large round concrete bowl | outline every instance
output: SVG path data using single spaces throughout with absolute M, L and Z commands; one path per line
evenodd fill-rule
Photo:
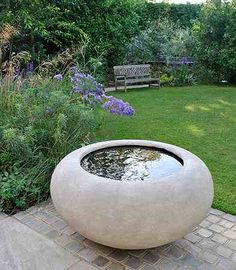
M 52 176 L 51 187 L 51 195 L 55 208 L 68 223 L 73 228 L 85 237 L 101 244 L 122 249 L 140 249 L 160 246 L 181 238 L 195 228 L 206 216 L 212 203 L 213 197 L 213 184 L 211 175 L 205 164 L 196 156 L 183 148 L 160 142 L 140 140 L 116 140 L 96 143 L 86 146 L 74 151 L 65 157 L 57 166 Z M 90 173 L 81 167 L 81 159 L 93 151 L 118 146 L 138 146 L 153 147 L 165 150 L 179 157 L 183 162 L 183 166 L 177 172 L 161 178 L 144 181 L 117 181 L 95 175 Z

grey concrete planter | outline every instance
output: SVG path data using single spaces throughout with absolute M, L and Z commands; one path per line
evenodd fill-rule
M 176 146 L 159 142 L 139 140 L 119 140 L 96 143 L 83 147 L 67 155 L 58 165 L 53 174 L 51 184 L 51 196 L 56 209 L 68 223 L 85 237 L 102 244 L 123 249 L 143 249 L 163 245 L 183 237 L 202 221 L 208 212 L 213 200 L 213 184 L 210 172 L 204 163 L 196 156 L 186 150 Z M 116 181 L 91 174 L 83 169 L 80 165 L 81 159 L 89 153 L 103 148 L 128 145 L 147 146 L 161 148 L 173 153 L 183 160 L 183 167 L 177 172 L 158 180 L 140 181 Z

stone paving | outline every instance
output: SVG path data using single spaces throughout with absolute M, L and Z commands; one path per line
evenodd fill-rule
M 39 270 L 45 269 L 50 270 L 57 270 L 61 269 L 70 270 L 96 270 L 100 269 L 107 270 L 195 270 L 236 270 L 236 216 L 231 215 L 215 209 L 211 209 L 210 213 L 206 218 L 194 231 L 183 238 L 165 246 L 143 250 L 121 250 L 112 248 L 95 243 L 85 238 L 67 225 L 58 214 L 50 201 L 39 206 L 33 207 L 12 217 L 8 217 L 4 214 L 0 214 L 0 225 L 5 221 L 5 223 L 13 220 L 23 226 L 37 234 L 33 237 L 39 237 L 40 241 L 45 241 L 44 245 L 40 249 L 43 254 L 39 254 L 40 260 L 31 262 L 31 266 L 23 267 L 15 264 L 15 268 L 4 268 L 1 264 L 2 257 L 7 245 L 1 247 L 1 231 L 5 229 L 0 228 L 0 270 L 30 269 Z M 8 232 L 14 238 L 14 230 L 9 229 Z M 28 244 L 30 247 L 30 239 L 26 239 Z M 59 261 L 53 264 L 54 259 Z M 57 253 L 52 252 L 57 249 Z M 51 262 L 48 261 L 51 256 Z M 13 226 L 9 225 L 10 229 Z M 65 255 L 65 262 L 63 260 Z

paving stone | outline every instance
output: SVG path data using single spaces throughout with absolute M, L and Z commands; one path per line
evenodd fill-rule
M 188 254 L 182 258 L 181 257 L 181 261 L 188 265 L 193 266 L 191 267 L 196 268 L 200 266 L 203 262 L 200 260 L 191 255 L 192 254 Z
M 207 263 L 204 263 L 198 267 L 197 270 L 215 270 L 215 266 L 211 264 Z
M 55 223 L 60 220 L 57 216 L 51 215 L 48 216 L 50 217 L 47 217 L 44 221 L 49 224 L 51 225 Z
M 48 205 L 46 205 L 45 209 L 50 211 L 51 209 L 55 210 L 54 206 L 52 202 L 49 202 Z
M 75 233 L 77 232 L 69 226 L 66 226 L 61 232 L 64 234 L 69 235 L 69 236 L 74 234 Z
M 141 269 L 142 270 L 156 270 L 159 269 L 155 267 L 155 268 L 152 266 L 148 264 L 144 263 L 144 264 Z
M 152 250 L 151 250 L 147 252 L 143 258 L 146 262 L 148 262 L 152 264 L 155 264 L 160 258 L 159 254 Z
M 118 261 L 122 261 L 126 259 L 129 255 L 127 251 L 126 250 L 122 250 L 116 249 L 116 250 L 112 252 L 109 256 L 114 259 Z
M 197 233 L 202 236 L 205 237 L 210 237 L 213 233 L 207 229 L 202 228 L 198 230 Z
M 178 265 L 176 270 L 195 270 L 197 269 L 190 266 L 187 266 L 182 263 Z
M 229 239 L 225 237 L 220 234 L 215 234 L 212 238 L 212 240 L 220 244 L 223 244 L 227 242 L 228 240 Z
M 79 251 L 78 255 L 84 259 L 89 262 L 93 261 L 97 256 L 97 254 L 93 249 L 89 248 L 85 248 L 83 249 L 80 251 Z
M 189 245 L 186 249 L 187 252 L 196 257 L 201 253 L 202 249 L 199 247 L 195 245 L 191 244 L 192 245 Z
M 183 239 L 178 240 L 170 244 L 150 249 L 140 250 L 120 250 L 101 245 L 85 238 L 68 226 L 56 211 L 52 204 L 47 202 L 47 204 L 41 205 L 32 209 L 15 215 L 16 219 L 20 220 L 28 226 L 43 236 L 45 240 L 53 242 L 57 245 L 64 247 L 65 252 L 76 254 L 77 260 L 81 260 L 80 262 L 76 261 L 68 267 L 62 269 L 73 270 L 96 270 L 100 269 L 107 270 L 169 270 L 232 270 L 236 270 L 232 265 L 236 266 L 236 231 L 235 216 L 227 214 L 221 211 L 212 208 L 207 218 L 197 227 Z M 0 222 L 1 220 L 2 216 L 0 212 Z
M 188 247 L 189 244 L 191 244 L 188 240 L 184 239 L 180 239 L 178 240 L 177 240 L 171 243 L 173 244 L 173 245 L 184 248 Z
M 94 242 L 88 239 L 85 239 L 85 241 L 83 241 L 84 245 L 90 247 L 90 248 L 95 249 L 101 253 L 104 253 L 102 254 L 107 255 L 113 252 L 114 250 L 114 248 L 102 245 Z
M 225 232 L 224 231 L 223 235 L 231 239 L 236 240 L 236 231 L 230 230 L 229 230 Z
M 27 216 L 30 215 L 28 212 L 24 211 L 21 211 L 17 213 L 13 216 L 17 219 L 20 220 L 21 220 Z
M 53 231 L 53 228 L 47 224 L 43 222 L 41 222 L 40 225 L 35 228 L 35 231 L 39 232 L 37 233 L 45 234 L 51 231 L 52 229 Z
M 66 235 L 61 235 L 55 239 L 55 242 L 61 246 L 63 247 L 65 246 L 73 240 L 68 236 Z
M 202 247 L 201 248 L 207 249 L 214 248 L 217 244 L 218 243 L 214 242 L 211 240 L 207 238 L 204 239 L 200 242 L 197 244 Z
M 184 250 L 175 246 L 171 246 L 168 250 L 164 251 L 165 256 L 172 258 L 177 258 L 177 259 L 184 256 L 187 253 Z
M 216 223 L 220 221 L 221 219 L 218 217 L 214 215 L 210 215 L 205 219 L 208 221 L 213 222 L 211 223 Z
M 206 220 L 203 220 L 199 225 L 204 228 L 205 228 L 211 225 L 212 223 Z
M 85 237 L 80 234 L 77 232 L 72 235 L 70 236 L 77 240 L 81 241 L 85 239 Z
M 219 223 L 219 225 L 223 226 L 224 228 L 228 228 L 229 229 L 233 227 L 234 225 L 235 224 L 231 222 L 226 220 L 221 220 Z
M 123 263 L 132 269 L 138 269 L 143 263 L 140 259 L 133 256 L 131 256 Z
M 212 264 L 217 262 L 219 258 L 217 257 L 219 256 L 217 256 L 210 251 L 205 251 L 202 256 L 203 260 Z
M 160 246 L 159 246 L 155 248 L 154 249 L 159 252 L 165 251 L 165 250 L 169 249 L 172 245 L 173 243 L 169 244 L 167 244 Z
M 202 249 L 199 247 L 184 239 L 181 239 L 176 241 L 175 240 L 174 245 L 176 245 L 180 247 L 184 248 L 184 250 L 194 256 L 198 256 Z
M 232 255 L 232 251 L 230 249 L 223 246 L 220 246 L 216 248 L 216 252 L 220 255 L 227 258 L 231 256 Z
M 69 270 L 96 270 L 98 269 L 88 263 L 84 261 L 81 261 L 79 262 L 73 266 L 68 269 Z
M 72 241 L 65 245 L 65 248 L 71 252 L 74 253 L 76 253 L 84 247 L 82 245 L 79 241 L 73 240 Z
M 213 209 L 213 207 L 210 211 L 210 215 L 211 214 L 219 216 L 222 216 L 224 213 L 225 215 L 225 213 L 217 209 Z
M 232 262 L 229 260 L 225 259 L 221 259 L 219 263 L 216 266 L 215 270 L 236 270 L 236 266 L 234 262 Z
M 51 229 L 50 231 L 45 234 L 45 236 L 53 240 L 54 240 L 60 236 L 60 234 L 57 230 Z
M 97 244 L 96 248 L 95 248 L 98 252 L 104 254 L 102 255 L 107 255 L 111 254 L 114 250 L 114 248 L 106 246 L 99 244 Z
M 223 218 L 231 222 L 236 223 L 236 216 L 228 214 L 224 214 L 226 215 L 223 215 Z
M 67 269 L 78 261 L 78 259 L 70 253 L 50 240 L 29 228 L 18 220 L 14 218 L 7 218 L 0 223 L 0 269 L 3 270 L 13 269 L 44 270 L 62 270 Z M 9 265 L 10 267 L 6 266 Z
M 52 205 L 49 207 L 45 208 L 45 210 L 49 213 L 53 215 L 59 216 L 59 215 L 56 211 L 55 207 Z
M 62 232 L 63 230 L 67 225 L 67 223 L 66 222 L 62 220 L 59 220 L 55 222 L 51 225 L 53 226 L 57 229 Z
M 236 263 L 236 253 L 234 253 L 231 258 L 232 261 Z
M 137 257 L 142 257 L 147 250 L 145 249 L 141 249 L 143 250 L 130 250 L 128 251 L 129 253 L 130 254 Z
M 41 224 L 42 224 L 42 222 L 33 216 L 32 215 L 28 215 L 26 216 L 22 219 L 21 220 L 22 223 L 32 228 L 35 228 Z
M 94 248 L 97 246 L 97 243 L 94 242 L 88 239 L 86 239 L 83 241 L 85 245 L 89 247 Z
M 51 215 L 45 211 L 40 210 L 42 211 L 37 211 L 33 214 L 35 217 L 44 221 L 48 219 L 50 216 L 51 218 Z
M 99 267 L 105 267 L 109 262 L 110 261 L 106 258 L 102 256 L 98 256 L 98 257 L 94 259 L 92 263 Z
M 1 212 L 0 213 L 0 221 L 3 220 L 9 216 Z
M 225 228 L 217 224 L 211 224 L 213 225 L 209 226 L 209 229 L 217 233 L 220 233 L 225 230 Z
M 39 207 L 37 206 L 33 206 L 29 208 L 25 211 L 31 214 L 33 214 L 38 211 L 39 211 Z
M 165 259 L 162 259 L 158 265 L 158 267 L 162 270 L 175 270 L 177 267 L 177 263 L 170 260 L 163 258 Z
M 236 251 L 236 240 L 233 240 L 229 241 L 229 243 L 227 243 L 227 246 L 232 249 Z
M 175 248 L 182 248 L 177 245 L 171 244 L 167 244 L 162 246 L 156 247 L 145 251 L 149 251 L 151 250 L 159 255 L 166 256 L 168 257 L 168 255 L 166 255 L 167 251 L 173 246 Z
M 106 267 L 106 270 L 125 270 L 125 266 L 119 263 L 116 263 L 112 262 L 112 264 Z
M 199 236 L 193 233 L 189 233 L 191 234 L 186 235 L 184 238 L 188 240 L 193 243 L 195 243 L 199 242 L 202 238 Z

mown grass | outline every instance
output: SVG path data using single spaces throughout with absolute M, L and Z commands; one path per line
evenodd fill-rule
M 213 177 L 215 190 L 214 207 L 236 215 L 236 87 L 202 86 L 193 86 L 193 87 L 150 89 L 149 88 L 130 90 L 126 93 L 119 91 L 111 94 L 127 101 L 134 106 L 136 112 L 135 116 L 131 118 L 112 115 L 107 115 L 102 127 L 98 134 L 98 140 L 123 139 L 142 139 L 162 141 L 180 146 L 187 149 L 200 157 L 208 165 Z

